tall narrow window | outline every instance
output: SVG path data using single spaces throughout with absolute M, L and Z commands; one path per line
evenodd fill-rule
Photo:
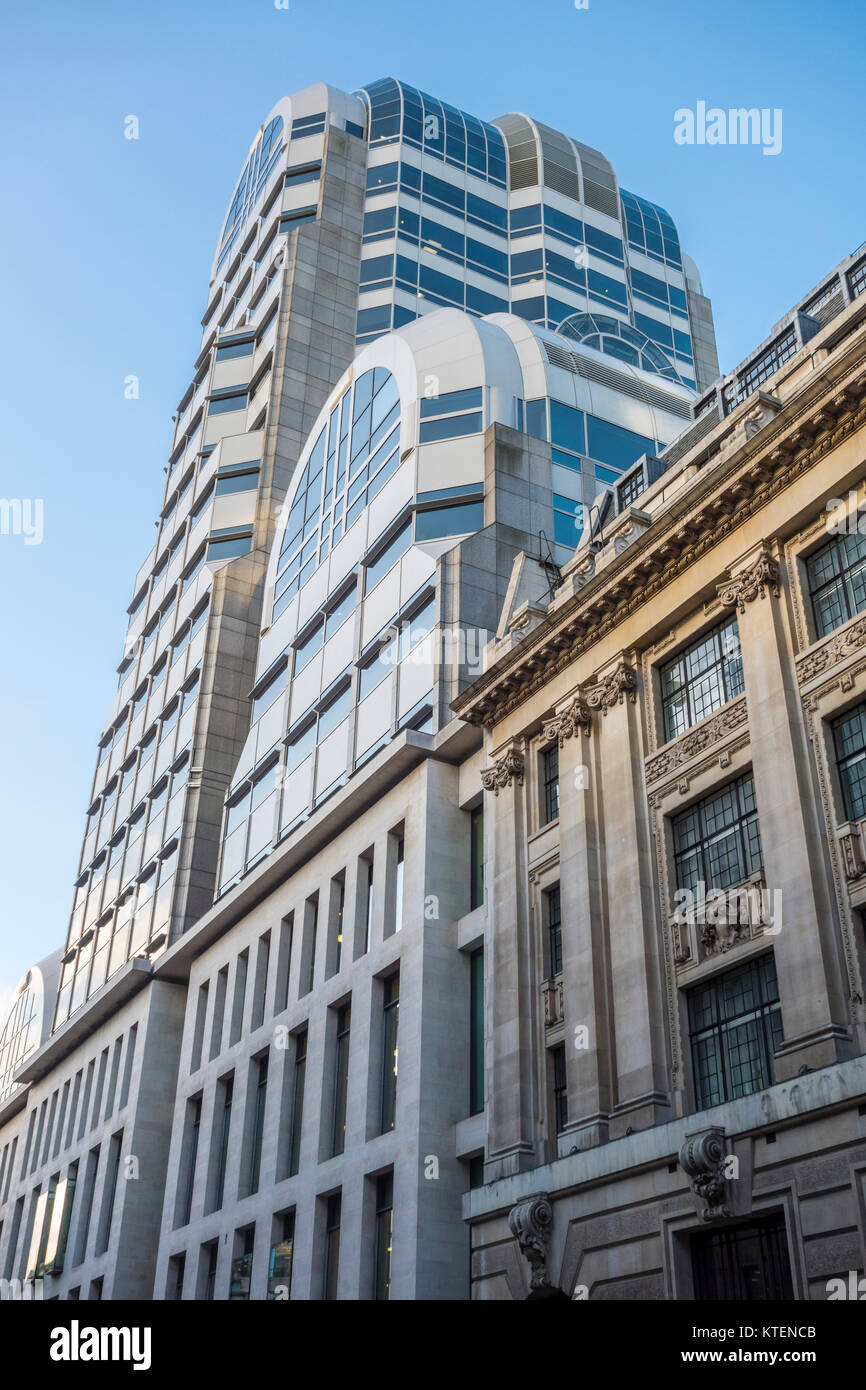
M 236 965 L 229 1043 L 232 1047 L 242 1036 L 248 970 L 249 950 L 245 949 L 238 956 Z
M 204 1266 L 204 1278 L 203 1297 L 205 1301 L 213 1301 L 215 1297 L 216 1279 L 218 1260 L 219 1243 L 215 1240 L 208 1243 L 202 1247 Z
M 394 929 L 397 933 L 402 929 L 403 919 L 404 860 L 404 838 L 402 834 L 397 840 L 395 855 L 395 892 L 394 915 Z
M 169 1262 L 169 1284 L 168 1295 L 169 1299 L 178 1301 L 183 1299 L 183 1291 L 185 1267 L 185 1254 L 183 1253 L 171 1258 Z
M 225 1004 L 227 992 L 228 972 L 228 964 L 218 971 L 215 994 L 214 1009 L 211 1032 L 209 1059 L 214 1060 L 222 1050 L 222 1040 L 224 1021 Z
M 555 744 L 550 748 L 545 750 L 542 756 L 542 809 L 543 823 L 546 824 L 556 819 L 559 814 L 559 747 Z
M 329 954 L 331 962 L 331 974 L 339 973 L 342 961 L 344 921 L 345 889 L 345 876 L 341 875 L 331 880 L 330 919 L 330 943 Z
M 296 1034 L 295 1043 L 290 1152 L 289 1159 L 289 1176 L 294 1176 L 299 1170 L 299 1163 L 302 1127 L 307 1049 L 307 1028 Z
M 546 893 L 548 933 L 549 967 L 551 978 L 562 972 L 562 936 L 560 887 L 558 885 Z
M 478 806 L 471 811 L 470 816 L 470 911 L 480 907 L 484 900 L 484 825 L 483 806 Z
M 266 1052 L 254 1061 L 255 1094 L 253 1100 L 253 1119 L 248 1180 L 248 1195 L 258 1191 L 260 1176 L 268 1075 L 268 1053 Z
M 275 1013 L 283 1012 L 288 1006 L 291 971 L 291 963 L 293 939 L 294 913 L 290 913 L 282 920 L 280 927 L 274 1009 Z
M 202 1098 L 200 1094 L 187 1102 L 187 1128 L 184 1163 L 183 1196 L 178 1214 L 179 1218 L 176 1225 L 181 1226 L 188 1224 L 191 1213 L 199 1144 Z
M 741 653 L 736 617 L 731 617 L 709 631 L 660 668 L 660 675 L 665 739 L 672 739 L 741 693 L 744 687 Z
M 365 953 L 369 952 L 372 940 L 373 910 L 374 895 L 373 891 L 374 873 L 374 867 L 372 857 L 367 863 L 365 905 Z
M 565 1048 L 563 1044 L 551 1050 L 553 1082 L 554 1116 L 556 1134 L 562 1133 L 568 1121 L 567 1088 Z
M 120 1164 L 123 1135 L 122 1131 L 112 1136 L 110 1143 L 107 1168 L 102 1200 L 102 1206 L 95 1253 L 101 1254 L 108 1250 Z
M 484 1108 L 485 1101 L 484 1072 L 484 953 L 483 948 L 478 948 L 470 954 L 470 1114 L 480 1113 Z
M 291 1298 L 295 1213 L 291 1211 L 277 1214 L 274 1218 L 274 1243 L 271 1248 L 269 1262 L 267 1298 L 286 1300 Z
M 232 1261 L 229 1297 L 230 1301 L 249 1301 L 250 1294 L 253 1260 L 255 1227 L 252 1225 L 235 1232 L 235 1247 L 236 1253 Z
M 259 939 L 257 951 L 253 995 L 251 1022 L 251 1027 L 254 1031 L 263 1025 L 265 1015 L 267 984 L 270 956 L 270 932 L 266 932 Z
M 344 1151 L 345 1141 L 351 1013 L 350 1005 L 346 1004 L 338 1009 L 336 1035 L 334 1085 L 334 1102 L 331 1153 L 336 1156 Z
M 380 1176 L 376 1181 L 376 1204 L 375 1225 L 376 1239 L 374 1295 L 376 1300 L 387 1301 L 390 1297 L 392 1236 L 393 1226 L 393 1173 L 388 1173 Z
M 216 1165 L 212 1210 L 219 1210 L 223 1204 L 224 1190 L 231 1123 L 231 1115 L 233 1099 L 233 1075 L 229 1075 L 221 1082 L 221 1104 L 218 1110 L 217 1121 L 218 1127 Z
M 398 1062 L 399 973 L 395 972 L 383 982 L 384 992 L 383 1015 L 383 1036 L 384 1040 L 380 1131 L 384 1133 L 393 1128 L 395 1123 Z
M 307 994 L 313 989 L 315 976 L 315 962 L 317 943 L 318 905 L 318 894 L 306 900 L 304 914 L 304 926 L 302 972 L 304 983 L 302 994 Z
M 199 987 L 196 1010 L 190 1068 L 191 1074 L 198 1070 L 201 1064 L 209 989 L 209 984 L 207 981 Z
M 325 1253 L 323 1294 L 324 1300 L 336 1300 L 338 1292 L 339 1270 L 341 1210 L 341 1194 L 337 1193 L 327 1198 L 326 1207 L 325 1242 Z

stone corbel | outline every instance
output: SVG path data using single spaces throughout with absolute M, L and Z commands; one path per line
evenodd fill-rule
M 545 742 L 557 740 L 560 748 L 564 747 L 566 740 L 577 735 L 581 729 L 588 735 L 591 731 L 591 712 L 582 692 L 578 691 L 567 706 L 557 711 L 551 719 L 544 721 L 542 737 Z
M 703 1131 L 687 1136 L 680 1150 L 678 1162 L 690 1180 L 691 1189 L 698 1198 L 707 1204 L 701 1213 L 703 1221 L 709 1222 L 729 1217 L 731 1213 L 725 1201 L 727 1193 L 727 1183 L 725 1168 L 727 1158 L 724 1128 L 713 1127 Z
M 510 1211 L 508 1217 L 509 1228 L 517 1241 L 521 1254 L 527 1263 L 529 1271 L 529 1287 L 531 1292 L 549 1287 L 547 1260 L 553 1217 L 552 1206 L 546 1193 L 542 1193 L 516 1205 Z
M 627 698 L 633 703 L 637 700 L 637 671 L 625 662 L 621 662 L 617 667 L 595 684 L 587 687 L 584 692 L 585 702 L 590 709 L 601 709 L 602 715 L 606 716 L 608 710 L 621 703 Z
M 493 791 L 498 797 L 499 791 L 515 784 L 522 787 L 524 780 L 524 755 L 518 748 L 510 748 L 494 758 L 493 767 L 482 770 L 481 779 L 483 788 L 488 791 Z
M 746 604 L 759 598 L 763 599 L 768 591 L 776 598 L 780 592 L 779 564 L 765 545 L 756 559 L 742 570 L 734 574 L 729 573 L 728 579 L 717 585 L 718 599 L 723 606 L 736 608 L 738 612 L 744 613 Z

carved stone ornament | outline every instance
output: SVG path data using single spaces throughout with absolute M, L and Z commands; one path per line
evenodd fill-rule
M 634 668 L 623 663 L 599 682 L 585 689 L 584 696 L 587 705 L 592 709 L 601 709 L 603 715 L 617 704 L 622 703 L 627 696 L 633 704 L 637 697 L 637 674 Z
M 845 629 L 836 634 L 822 646 L 806 653 L 797 664 L 798 681 L 802 684 L 811 679 L 844 658 L 861 650 L 866 644 L 866 618 L 861 617 Z
M 509 1228 L 516 1239 L 521 1253 L 529 1267 L 529 1282 L 530 1292 L 547 1287 L 549 1283 L 547 1275 L 547 1257 L 553 1218 L 552 1206 L 546 1194 L 539 1194 L 511 1208 L 508 1217 Z
M 780 593 L 779 566 L 775 557 L 765 550 L 753 563 L 744 570 L 732 576 L 717 586 L 718 598 L 722 605 L 736 608 L 741 613 L 745 613 L 745 605 L 759 597 L 763 599 L 768 591 L 775 597 Z
M 691 731 L 681 736 L 660 753 L 647 761 L 646 772 L 647 780 L 651 782 L 675 769 L 706 749 L 714 746 L 722 739 L 747 723 L 747 705 L 744 697 L 718 714 L 708 719 Z
M 582 694 L 578 693 L 569 705 L 544 723 L 542 737 L 545 742 L 557 739 L 560 748 L 564 747 L 565 741 L 574 736 L 582 729 L 588 734 L 591 732 L 591 712 Z
M 846 879 L 850 882 L 856 881 L 866 875 L 866 860 L 864 856 L 863 843 L 859 829 L 853 829 L 839 836 L 839 842 L 842 853 Z
M 492 790 L 497 797 L 500 790 L 509 787 L 515 782 L 519 786 L 523 786 L 524 776 L 524 761 L 523 754 L 511 748 L 495 760 L 493 766 L 482 771 L 481 776 L 482 785 L 486 791 Z
M 701 1214 L 704 1221 L 712 1221 L 730 1216 L 730 1210 L 725 1203 L 726 1189 L 725 1164 L 727 1158 L 724 1129 L 712 1128 L 687 1137 L 679 1152 L 679 1164 L 690 1180 L 691 1188 L 697 1197 L 707 1204 Z

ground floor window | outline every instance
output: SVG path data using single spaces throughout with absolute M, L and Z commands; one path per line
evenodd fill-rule
M 794 1298 L 784 1221 L 781 1213 L 751 1222 L 698 1233 L 690 1237 L 695 1299 L 701 1301 L 739 1300 L 746 1301 L 789 1300 Z

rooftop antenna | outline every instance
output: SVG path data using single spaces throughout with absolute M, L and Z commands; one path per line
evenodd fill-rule
M 539 551 L 538 562 L 545 571 L 548 588 L 548 601 L 552 601 L 555 596 L 557 589 L 562 585 L 562 575 L 559 567 L 555 562 L 551 546 L 545 532 L 541 529 L 538 534 L 539 542 Z

